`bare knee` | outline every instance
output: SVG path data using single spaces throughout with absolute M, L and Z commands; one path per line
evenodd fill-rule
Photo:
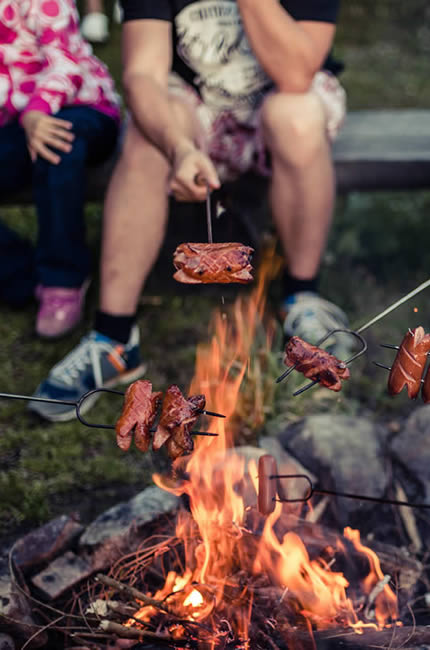
M 276 93 L 267 97 L 262 108 L 262 126 L 265 143 L 274 158 L 279 158 L 283 161 L 298 167 L 306 166 L 327 144 L 325 129 L 325 118 L 323 106 L 318 98 L 311 93 L 299 94 Z

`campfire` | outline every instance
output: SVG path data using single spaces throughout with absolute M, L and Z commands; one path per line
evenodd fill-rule
M 258 467 L 255 461 L 246 462 L 240 453 L 235 453 L 234 419 L 243 407 L 241 389 L 248 375 L 259 371 L 250 365 L 252 347 L 264 331 L 266 339 L 259 352 L 258 364 L 269 358 L 275 326 L 264 323 L 266 286 L 272 264 L 266 264 L 261 272 L 259 286 L 250 296 L 238 298 L 229 316 L 222 309 L 215 315 L 213 336 L 209 344 L 198 347 L 195 376 L 190 387 L 190 394 L 203 393 L 211 408 L 227 416 L 225 420 L 212 418 L 207 428 L 219 434 L 217 438 L 199 439 L 192 455 L 175 461 L 172 476 L 154 475 L 155 483 L 163 489 L 185 498 L 186 507 L 180 509 L 171 541 L 163 542 L 153 552 L 153 562 L 139 571 L 139 580 L 131 575 L 126 576 L 139 593 L 134 595 L 141 605 L 123 625 L 137 638 L 157 629 L 177 644 L 189 642 L 203 648 L 274 648 L 289 647 L 294 629 L 312 635 L 312 631 L 333 628 L 350 628 L 358 634 L 366 627 L 377 630 L 398 624 L 397 598 L 382 571 L 376 554 L 361 543 L 359 531 L 346 529 L 334 548 L 328 547 L 317 553 L 308 551 L 300 536 L 300 523 L 305 515 L 303 507 L 279 502 L 269 517 L 262 516 L 257 509 L 258 487 Z M 348 565 L 348 550 L 355 547 L 355 557 L 361 557 L 361 573 L 350 590 L 350 580 L 339 567 Z M 261 388 L 254 393 L 253 413 L 257 427 L 264 419 L 264 402 Z M 123 577 L 118 581 L 99 577 L 105 586 L 131 596 Z M 116 625 L 105 623 L 105 630 L 121 632 Z M 371 593 L 371 615 L 363 609 Z M 150 590 L 149 585 L 162 581 L 160 588 Z M 114 573 L 120 576 L 124 568 L 121 563 Z M 160 578 L 154 581 L 154 571 Z
M 242 428 L 261 427 L 274 383 L 269 371 L 277 326 L 266 318 L 265 300 L 267 284 L 276 265 L 274 258 L 262 266 L 258 287 L 252 293 L 239 297 L 230 311 L 221 308 L 214 316 L 211 342 L 198 346 L 195 374 L 188 393 L 206 395 L 206 405 L 227 418 L 209 418 L 206 430 L 217 433 L 217 437 L 199 437 L 192 454 L 176 459 L 169 474 L 154 475 L 155 485 L 180 498 L 181 507 L 174 516 L 158 524 L 130 551 L 113 560 L 108 572 L 94 576 L 67 603 L 65 618 L 71 625 L 69 633 L 62 622 L 61 629 L 73 645 L 79 642 L 89 648 L 108 648 L 108 639 L 113 639 L 116 647 L 191 647 L 206 650 L 256 650 L 318 647 L 315 638 L 326 631 L 353 635 L 395 633 L 401 626 L 394 578 L 383 573 L 378 555 L 361 541 L 359 531 L 346 527 L 343 533 L 324 535 L 315 523 L 315 504 L 300 500 L 309 488 L 301 479 L 277 479 L 274 491 L 277 501 L 272 513 L 263 516 L 258 508 L 258 459 L 246 457 L 235 445 Z M 76 618 L 85 621 L 85 627 L 76 631 Z M 291 502 L 285 502 L 285 494 L 292 495 Z M 253 390 L 245 390 L 248 381 Z

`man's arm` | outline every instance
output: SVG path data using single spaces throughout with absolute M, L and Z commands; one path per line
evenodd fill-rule
M 306 92 L 309 88 L 315 73 L 319 70 L 327 55 L 332 44 L 335 32 L 335 27 L 332 23 L 311 21 L 297 21 L 290 16 L 277 0 L 237 0 L 247 36 L 253 50 L 261 65 L 280 91 L 297 93 Z
M 171 26 L 168 21 L 143 19 L 126 22 L 123 29 L 123 61 L 124 67 L 123 80 L 127 101 L 135 123 L 148 140 L 163 153 L 172 165 L 170 188 L 176 198 L 185 201 L 205 199 L 207 191 L 206 184 L 199 185 L 198 177 L 204 178 L 212 189 L 218 188 L 220 184 L 216 170 L 207 155 L 199 151 L 190 134 L 185 134 L 171 105 L 168 93 L 168 78 L 171 67 L 172 56 L 171 39 Z
M 123 29 L 123 82 L 127 103 L 137 126 L 148 139 L 165 154 L 168 159 L 173 163 L 178 152 L 195 149 L 194 143 L 183 135 L 168 99 L 168 75 L 170 71 L 172 58 L 171 43 L 171 25 L 168 21 L 156 20 L 134 20 L 125 23 Z

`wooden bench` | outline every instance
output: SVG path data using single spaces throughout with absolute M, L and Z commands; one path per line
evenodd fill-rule
M 333 148 L 333 153 L 336 171 L 338 193 L 343 194 L 356 191 L 397 190 L 412 190 L 430 188 L 430 110 L 362 110 L 349 113 L 345 124 Z M 102 201 L 115 162 L 113 158 L 103 165 L 89 170 L 87 196 L 89 201 Z M 2 204 L 21 204 L 31 202 L 31 191 L 25 191 L 2 198 Z M 242 195 L 243 190 L 239 190 L 238 196 Z
M 400 190 L 430 189 L 430 110 L 364 110 L 350 112 L 340 135 L 333 147 L 338 194 L 346 194 L 355 191 Z M 246 176 L 226 189 L 229 213 L 235 218 L 215 219 L 213 225 L 215 241 L 244 241 L 258 250 L 261 243 L 261 234 L 268 227 L 268 213 L 265 203 L 267 180 Z M 164 290 L 170 287 L 175 294 L 186 292 L 187 285 L 180 285 L 172 280 L 172 252 L 181 241 L 205 241 L 207 237 L 204 204 L 183 204 L 173 203 L 174 213 L 170 220 L 167 236 L 146 289 L 157 291 L 161 283 Z M 89 170 L 87 192 L 88 201 L 101 203 L 115 163 L 114 158 L 100 167 Z M 19 205 L 32 203 L 31 190 L 1 198 L 3 205 Z
M 338 192 L 389 190 L 410 190 L 430 188 L 430 110 L 363 110 L 349 113 L 345 125 L 333 147 L 333 152 L 336 168 Z

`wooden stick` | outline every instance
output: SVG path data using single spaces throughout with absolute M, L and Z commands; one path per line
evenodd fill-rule
M 136 611 L 136 607 L 130 606 L 125 604 L 118 601 L 108 601 L 107 606 L 112 612 L 124 617 L 129 618 L 133 618 Z
M 143 602 L 146 606 L 152 606 L 167 613 L 177 617 L 177 614 L 172 610 L 169 607 L 166 603 L 152 598 L 144 594 L 138 590 L 122 583 L 110 577 L 101 574 L 97 574 L 96 579 L 103 584 L 120 592 L 128 595 L 135 600 Z
M 168 635 L 156 633 L 134 627 L 129 627 L 107 620 L 102 620 L 99 625 L 100 630 L 117 635 L 118 637 L 130 639 L 148 639 L 170 643 L 176 643 L 176 640 L 172 637 Z
M 406 626 L 402 627 L 396 627 L 377 631 L 368 629 L 363 630 L 363 634 L 357 634 L 353 632 L 338 632 L 334 631 L 320 632 L 315 633 L 315 640 L 317 644 L 324 641 L 335 641 L 343 646 L 344 650 L 359 650 L 372 647 L 379 648 L 390 648 L 419 647 L 430 643 L 430 628 L 427 626 Z
M 415 554 L 422 550 L 423 544 L 416 521 L 415 514 L 410 508 L 404 507 L 399 507 L 399 513 L 412 544 L 412 549 Z M 395 485 L 396 493 L 396 499 L 404 501 L 408 500 L 407 494 L 400 483 L 396 481 Z

